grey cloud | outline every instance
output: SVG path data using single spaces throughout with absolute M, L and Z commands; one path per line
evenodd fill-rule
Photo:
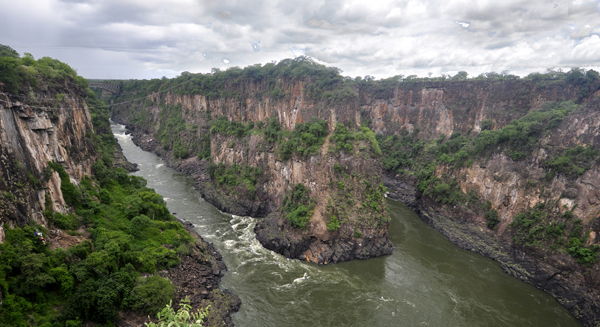
M 226 19 L 229 19 L 231 15 L 231 12 L 229 11 L 223 10 L 225 11 L 221 11 L 217 13 L 219 17 Z
M 466 4 L 458 1 L 393 1 L 384 7 L 356 0 L 317 1 L 311 0 L 298 2 L 262 0 L 250 2 L 235 0 L 201 0 L 185 6 L 152 0 L 115 0 L 95 1 L 73 0 L 46 0 L 53 12 L 47 12 L 35 6 L 36 0 L 21 0 L 16 4 L 9 0 L 0 0 L 8 18 L 0 22 L 0 43 L 14 43 L 73 47 L 72 56 L 77 56 L 78 51 L 95 51 L 96 56 L 104 55 L 107 59 L 98 61 L 110 67 L 109 58 L 119 58 L 120 63 L 129 63 L 132 68 L 110 73 L 104 72 L 91 64 L 86 69 L 84 61 L 74 57 L 73 61 L 84 66 L 79 71 L 87 77 L 103 77 L 96 74 L 119 75 L 126 71 L 139 76 L 173 74 L 182 70 L 207 72 L 213 67 L 225 68 L 229 65 L 244 66 L 259 62 L 264 63 L 304 53 L 326 63 L 340 67 L 349 75 L 377 75 L 381 77 L 410 72 L 425 73 L 463 70 L 478 72 L 488 69 L 524 72 L 542 67 L 595 64 L 600 61 L 598 54 L 600 29 L 600 14 L 594 4 L 571 5 L 566 0 L 534 2 L 522 0 Z M 465 29 L 454 21 L 471 24 Z M 24 8 L 31 10 L 23 17 Z M 45 51 L 41 46 L 35 51 Z
M 330 23 L 324 20 L 315 18 L 312 18 L 306 22 L 306 26 L 307 25 L 311 27 L 326 29 L 337 29 L 338 27 L 333 25 Z

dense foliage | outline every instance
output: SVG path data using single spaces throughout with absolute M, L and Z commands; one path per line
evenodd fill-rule
M 573 214 L 574 208 L 561 214 L 560 207 L 557 211 L 558 203 L 551 202 L 549 203 L 541 203 L 530 209 L 517 215 L 511 225 L 515 228 L 516 232 L 514 238 L 517 243 L 531 246 L 546 247 L 550 249 L 563 249 L 568 253 L 574 256 L 580 264 L 590 265 L 595 262 L 600 251 L 600 247 L 596 245 L 592 247 L 588 247 L 584 246 L 588 235 L 583 233 L 583 227 L 580 219 L 576 219 Z
M 293 153 L 301 157 L 304 157 L 317 154 L 323 144 L 328 133 L 326 121 L 314 118 L 310 121 L 305 123 L 297 123 L 294 130 L 281 145 L 280 156 L 283 161 L 285 161 L 292 157 Z
M 61 178 L 61 190 L 66 203 L 72 207 L 72 212 L 68 214 L 53 212 L 48 202 L 44 214 L 49 223 L 49 229 L 35 225 L 12 229 L 5 226 L 6 240 L 0 247 L 0 288 L 3 298 L 0 314 L 0 326 L 81 326 L 85 320 L 110 325 L 114 322 L 117 310 L 130 309 L 154 314 L 174 297 L 174 289 L 170 281 L 158 276 L 142 278 L 140 274 L 151 274 L 179 263 L 179 254 L 188 253 L 187 246 L 193 239 L 168 211 L 162 197 L 147 187 L 144 178 L 128 175 L 124 169 L 113 169 L 113 157 L 116 141 L 110 132 L 107 107 L 95 98 L 93 92 L 87 91 L 87 100 L 90 107 L 92 121 L 96 134 L 87 135 L 99 158 L 93 165 L 93 175 L 83 179 L 79 185 L 73 184 L 62 166 L 50 161 L 44 174 L 50 175 L 55 170 Z M 24 60 L 39 73 L 43 82 L 78 80 L 72 76 L 66 65 L 52 59 L 41 59 L 36 62 L 27 55 Z M 75 235 L 88 234 L 85 240 L 73 246 L 51 250 L 34 234 L 37 230 L 47 236 L 53 228 L 62 228 L 64 233 Z M 54 73 L 42 65 L 55 68 L 57 76 L 45 76 L 43 72 Z
M 254 167 L 246 165 L 239 165 L 235 164 L 226 166 L 223 163 L 215 164 L 211 162 L 207 169 L 208 174 L 217 186 L 222 187 L 227 187 L 231 191 L 235 189 L 235 187 L 241 186 L 249 192 L 248 197 L 251 199 L 255 199 L 256 193 L 256 184 L 259 178 L 264 174 L 260 167 Z
M 312 99 L 328 101 L 341 101 L 357 98 L 357 94 L 344 84 L 344 79 L 340 74 L 339 69 L 318 64 L 308 57 L 298 57 L 294 59 L 285 59 L 276 64 L 270 63 L 264 65 L 258 64 L 246 67 L 242 69 L 238 67 L 231 67 L 224 71 L 214 68 L 210 74 L 194 74 L 187 72 L 182 73 L 179 77 L 172 79 L 158 79 L 138 81 L 124 81 L 124 92 L 134 92 L 141 96 L 155 92 L 170 89 L 177 94 L 197 94 L 205 96 L 210 99 L 223 98 L 229 98 L 244 106 L 248 94 L 233 90 L 244 89 L 243 84 L 250 82 L 257 82 L 262 85 L 259 96 L 268 96 L 278 100 L 289 98 L 288 94 L 281 83 L 282 77 L 289 81 L 300 80 L 306 81 L 305 90 Z
M 360 145 L 360 141 L 366 142 L 369 146 L 370 152 L 375 156 L 381 156 L 382 152 L 379 146 L 379 143 L 374 132 L 367 127 L 364 126 L 357 130 L 346 126 L 344 124 L 338 123 L 330 139 L 332 146 L 332 150 L 335 152 L 344 152 L 352 155 L 356 149 L 361 149 Z
M 310 199 L 310 190 L 298 182 L 286 195 L 283 201 L 282 211 L 284 216 L 290 223 L 294 227 L 305 229 L 307 224 L 312 216 L 315 205 L 314 200 Z
M 55 59 L 47 57 L 44 57 L 36 61 L 31 54 L 26 53 L 21 58 L 16 51 L 8 46 L 0 45 L 0 82 L 5 84 L 6 90 L 13 93 L 27 93 L 29 87 L 35 88 L 41 80 L 48 85 L 54 85 L 65 86 L 68 84 L 73 84 L 83 89 L 87 88 L 87 81 L 76 73 L 70 66 Z

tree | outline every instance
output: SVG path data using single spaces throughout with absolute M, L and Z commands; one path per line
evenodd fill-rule
M 15 59 L 19 59 L 20 57 L 17 51 L 16 51 L 12 48 L 9 46 L 0 44 L 0 57 L 11 57 Z
M 452 77 L 452 80 L 466 80 L 468 76 L 468 73 L 464 71 L 459 71 L 456 75 Z

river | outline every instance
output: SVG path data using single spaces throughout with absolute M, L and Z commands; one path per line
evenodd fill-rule
M 148 179 L 148 185 L 165 198 L 169 209 L 181 219 L 190 221 L 204 239 L 213 243 L 222 255 L 229 269 L 222 281 L 221 288 L 228 288 L 242 299 L 241 310 L 232 316 L 236 326 L 497 326 L 581 326 L 574 317 L 553 298 L 532 286 L 505 274 L 495 261 L 461 249 L 430 228 L 412 211 L 401 203 L 388 200 L 392 220 L 388 235 L 396 248 L 391 256 L 320 266 L 286 258 L 263 248 L 255 238 L 253 229 L 257 219 L 224 214 L 202 199 L 191 178 L 166 166 L 161 158 L 134 145 L 123 126 L 113 123 L 111 127 L 128 160 L 139 165 L 140 171 L 133 173 Z

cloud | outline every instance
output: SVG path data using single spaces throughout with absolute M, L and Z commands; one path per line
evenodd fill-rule
M 22 0 L 18 1 L 0 0 L 5 18 L 0 22 L 0 44 L 7 44 L 22 52 L 31 52 L 37 57 L 52 55 L 75 66 L 83 76 L 91 78 L 143 78 L 175 75 L 182 71 L 209 72 L 212 67 L 244 66 L 306 54 L 319 61 L 339 67 L 348 75 L 385 77 L 400 74 L 439 74 L 464 70 L 474 75 L 487 71 L 509 70 L 523 74 L 545 68 L 596 65 L 600 62 L 600 1 L 569 3 L 565 0 L 542 1 L 508 0 L 500 2 L 475 2 L 463 0 L 434 1 L 392 0 L 373 0 L 368 3 L 356 0 L 306 1 L 175 0 L 166 2 L 157 0 Z
M 312 18 L 306 22 L 306 25 L 313 27 L 327 29 L 336 29 L 337 27 L 324 20 L 315 18 Z
M 229 11 L 223 10 L 225 11 L 222 11 L 216 14 L 220 17 L 225 19 L 229 19 L 231 16 L 231 12 Z

